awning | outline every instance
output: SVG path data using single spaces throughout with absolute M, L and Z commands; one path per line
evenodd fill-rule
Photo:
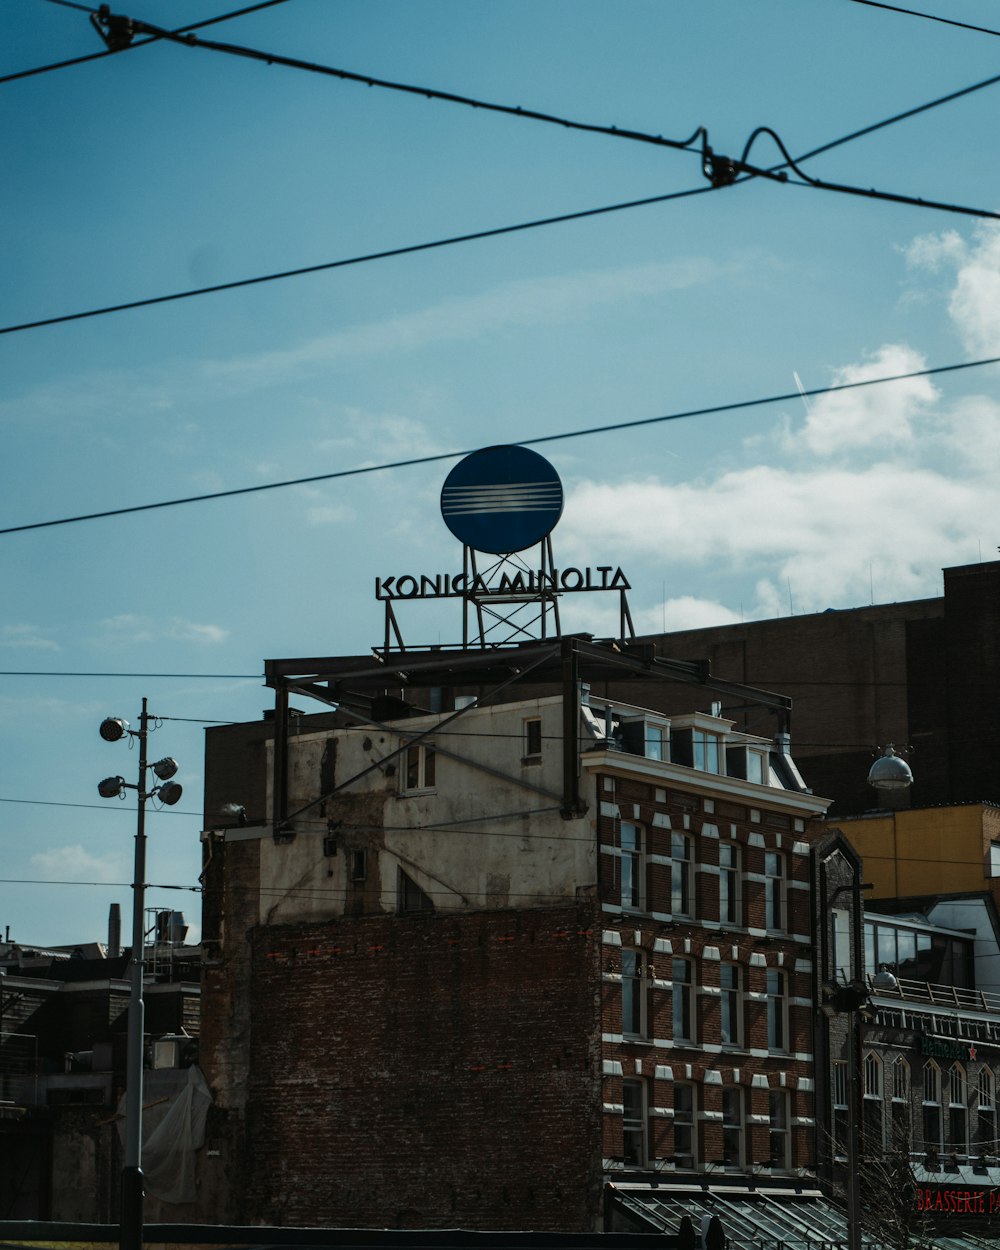
M 634 1219 L 644 1222 L 650 1231 L 676 1235 L 685 1215 L 691 1222 L 697 1235 L 704 1219 L 714 1215 L 720 1219 L 729 1250 L 773 1250 L 777 1245 L 791 1250 L 847 1250 L 848 1236 L 846 1214 L 814 1189 L 802 1191 L 674 1188 L 668 1186 L 608 1185 L 609 1200 Z M 965 1232 L 955 1235 L 921 1232 L 920 1245 L 944 1250 L 997 1250 L 997 1242 Z M 880 1245 L 862 1234 L 862 1245 L 873 1248 Z

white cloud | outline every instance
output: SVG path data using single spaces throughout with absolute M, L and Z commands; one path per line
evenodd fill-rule
M 477 295 L 447 300 L 409 313 L 317 338 L 293 348 L 217 362 L 206 367 L 207 376 L 247 380 L 264 376 L 278 376 L 340 361 L 379 357 L 439 344 L 474 340 L 510 326 L 529 327 L 581 320 L 597 307 L 686 288 L 720 279 L 733 269 L 705 258 L 696 257 L 675 261 L 591 271 L 505 283 Z
M 3 626 L 0 630 L 0 646 L 5 648 L 50 651 L 57 652 L 61 650 L 60 646 L 50 638 L 44 637 L 38 626 L 27 624 L 11 625 Z
M 164 620 L 132 614 L 120 614 L 101 621 L 102 637 L 98 640 L 103 644 L 119 645 L 154 642 L 163 639 L 204 644 L 220 644 L 229 637 L 229 630 L 215 624 L 193 622 L 177 617 Z
M 994 223 L 984 223 L 977 227 L 969 243 L 954 231 L 922 236 L 912 242 L 906 253 L 909 265 L 936 273 L 951 266 L 955 276 L 947 308 L 968 352 L 976 357 L 1000 354 L 1000 226 Z
M 800 430 L 788 430 L 785 437 L 786 450 L 794 450 L 801 444 L 816 455 L 828 455 L 853 449 L 870 448 L 889 453 L 900 450 L 914 438 L 914 420 L 922 417 L 939 395 L 930 378 L 922 377 L 894 383 L 831 393 L 811 399 L 805 424 Z M 883 345 L 862 363 L 846 366 L 836 371 L 830 385 L 840 386 L 882 377 L 901 375 L 927 368 L 926 361 L 919 353 L 903 345 Z
M 101 857 L 93 855 L 80 844 L 72 844 L 31 855 L 31 865 L 48 879 L 63 880 L 108 882 L 130 879 L 124 860 L 116 852 Z

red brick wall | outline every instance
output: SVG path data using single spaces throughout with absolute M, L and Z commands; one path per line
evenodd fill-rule
M 248 1097 L 245 1187 L 241 1202 L 247 1218 L 270 1223 L 584 1231 L 597 1226 L 600 1204 L 599 930 L 591 903 L 544 910 L 402 917 L 375 916 L 310 926 L 269 927 L 252 934 L 252 1037 Z

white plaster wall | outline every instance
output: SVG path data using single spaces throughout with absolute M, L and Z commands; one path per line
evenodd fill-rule
M 432 899 L 437 910 L 550 905 L 596 887 L 597 866 L 593 800 L 587 817 L 564 821 L 560 815 L 562 779 L 562 705 L 559 696 L 490 708 L 470 710 L 427 739 L 437 747 L 434 791 L 404 794 L 405 758 L 385 759 L 405 740 L 400 733 L 376 729 L 355 729 L 291 736 L 289 744 L 289 810 L 293 812 L 319 795 L 322 760 L 329 738 L 337 741 L 335 784 L 340 785 L 378 760 L 387 762 L 298 819 L 294 841 L 275 845 L 267 829 L 261 840 L 261 921 L 274 923 L 323 919 L 343 913 L 348 887 L 348 847 L 369 845 L 378 877 L 371 885 L 383 910 L 394 911 L 397 904 L 397 869 L 401 866 Z M 524 719 L 539 716 L 543 722 L 541 762 L 523 762 Z M 435 715 L 396 723 L 410 735 L 436 726 L 445 716 Z M 338 854 L 328 858 L 322 854 L 328 820 L 337 821 Z

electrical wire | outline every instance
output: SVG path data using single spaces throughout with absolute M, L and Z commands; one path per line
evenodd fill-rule
M 75 313 L 59 315 L 0 327 L 0 335 L 4 335 L 222 292 L 392 258 L 589 218 L 690 197 L 710 192 L 715 189 L 707 184 L 685 190 L 524 221 L 511 225 L 489 228 L 415 244 L 404 245 L 340 259 L 177 292 L 104 306 Z
M 153 35 L 135 41 L 129 45 L 117 49 L 106 48 L 100 51 L 0 76 L 0 84 L 51 72 L 111 56 L 118 53 L 159 41 L 160 35 Z M 259 0 L 261 1 L 234 11 L 178 28 L 173 33 L 177 35 L 234 19 L 253 12 L 288 2 L 288 0 Z M 72 4 L 65 0 L 66 6 L 80 9 L 89 14 L 97 11 L 83 6 Z M 59 0 L 48 0 L 54 4 Z
M 630 201 L 463 234 L 421 244 L 407 245 L 349 258 L 151 297 L 0 327 L 0 334 L 12 333 L 145 307 L 304 275 L 503 235 L 702 194 L 717 189 L 714 183 L 684 191 Z M 995 76 L 889 117 L 809 150 L 796 158 L 799 163 L 881 129 L 1000 82 L 1000 76 Z M 726 179 L 729 185 L 746 181 L 752 176 L 777 176 L 783 167 L 779 164 L 769 170 L 755 169 L 752 174 Z M 563 125 L 587 129 L 583 125 L 539 114 L 539 116 Z M 901 196 L 900 202 L 929 206 L 930 202 Z M 251 10 L 239 10 L 210 21 L 221 21 Z M 629 132 L 606 128 L 605 133 L 625 136 Z M 86 60 L 112 54 L 106 51 L 77 60 Z M 176 32 L 188 31 L 211 23 L 203 22 Z M 531 117 L 533 112 L 514 109 L 517 115 Z M 720 163 L 728 165 L 735 175 L 735 164 L 722 158 Z M 709 149 L 701 152 L 704 171 Z M 423 95 L 431 89 L 412 88 Z M 23 74 L 0 78 L 1 83 Z M 978 210 L 955 210 L 977 215 Z M 376 82 L 358 75 L 360 81 Z M 705 134 L 701 127 L 694 135 Z M 892 198 L 876 195 L 871 198 Z
M 533 109 L 497 103 L 430 87 L 377 78 L 370 75 L 235 44 L 202 39 L 191 33 L 172 32 L 139 20 L 118 17 L 117 21 L 127 21 L 136 33 L 148 34 L 189 47 L 194 47 L 304 71 L 376 88 L 418 96 L 425 99 L 463 105 L 484 112 L 491 112 L 557 126 L 566 129 L 630 140 L 681 151 L 697 151 L 694 145 L 706 135 L 704 127 L 698 127 L 688 139 L 671 139 L 660 135 L 618 126 L 587 123 Z
M 996 36 L 1000 36 L 1000 31 L 935 15 L 882 2 L 882 0 L 852 0 L 856 3 L 905 15 L 923 18 L 923 19 L 972 31 Z
M 20 676 L 74 678 L 99 678 L 104 679 L 117 678 L 140 679 L 201 679 L 224 680 L 263 680 L 265 674 L 177 673 L 143 673 L 121 672 L 13 670 L 0 670 L 0 676 Z M 208 723 L 232 723 L 230 722 L 204 722 Z
M 599 434 L 640 428 L 685 419 L 714 415 L 852 390 L 922 377 L 936 376 L 1000 363 L 1000 356 L 873 378 L 695 409 L 659 416 L 612 423 L 554 434 L 510 440 L 520 446 L 535 446 Z M 469 455 L 473 449 L 458 450 L 297 478 L 161 501 L 0 528 L 0 536 L 180 506 L 365 475 L 372 473 L 436 463 Z

